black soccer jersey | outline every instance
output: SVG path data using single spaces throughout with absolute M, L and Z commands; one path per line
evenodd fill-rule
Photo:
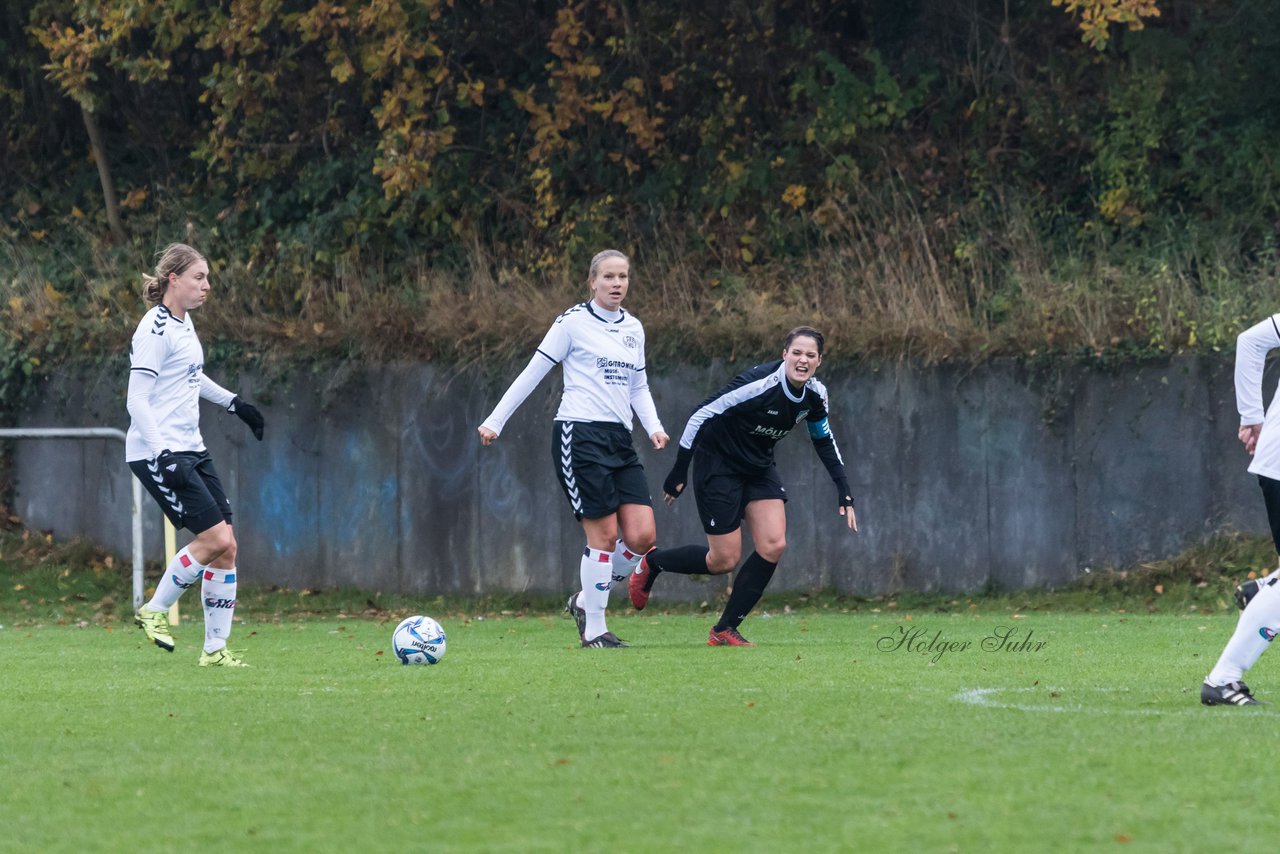
M 744 474 L 752 474 L 768 468 L 774 461 L 774 446 L 802 421 L 806 421 L 815 448 L 833 480 L 838 482 L 845 477 L 843 463 L 828 424 L 828 404 L 826 387 L 815 378 L 810 378 L 798 393 L 787 382 L 782 359 L 753 368 L 739 375 L 699 405 L 690 418 L 680 440 L 681 449 L 697 448 L 717 454 L 732 468 Z

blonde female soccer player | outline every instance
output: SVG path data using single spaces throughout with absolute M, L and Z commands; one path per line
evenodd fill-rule
M 638 416 L 655 449 L 662 449 L 668 441 L 649 391 L 646 370 L 644 331 L 640 321 L 621 307 L 630 286 L 630 260 L 619 250 L 603 250 L 591 260 L 587 283 L 592 298 L 567 310 L 555 320 L 529 363 L 477 430 L 484 446 L 496 440 L 512 414 L 557 363 L 563 368 L 564 391 L 552 430 L 552 456 L 557 478 L 576 518 L 581 522 L 587 542 L 580 564 L 581 590 L 570 596 L 566 608 L 574 618 L 582 647 L 620 648 L 628 645 L 607 629 L 605 614 L 612 583 L 629 577 L 645 551 L 653 547 L 656 535 L 652 503 L 645 475 L 632 444 L 633 412 Z
M 237 599 L 237 547 L 230 505 L 199 430 L 199 400 L 206 399 L 243 419 L 259 442 L 263 438 L 264 420 L 258 409 L 205 376 L 203 351 L 190 314 L 204 303 L 210 289 L 207 259 L 190 246 L 174 243 L 163 249 L 153 275 L 144 275 L 146 300 L 154 305 L 139 322 L 131 342 L 127 406 L 131 419 L 126 439 L 126 459 L 129 466 L 177 529 L 188 528 L 196 538 L 176 554 L 158 583 L 154 596 L 135 613 L 135 622 L 157 646 L 171 653 L 176 646 L 166 614 L 187 588 L 200 581 L 206 632 L 200 666 L 246 666 L 226 649 Z

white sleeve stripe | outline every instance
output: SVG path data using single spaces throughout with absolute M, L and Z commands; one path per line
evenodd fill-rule
M 694 440 L 703 423 L 713 417 L 740 403 L 765 393 L 776 374 L 771 374 L 760 379 L 731 390 L 698 409 L 691 416 L 681 437 L 680 446 L 692 450 Z

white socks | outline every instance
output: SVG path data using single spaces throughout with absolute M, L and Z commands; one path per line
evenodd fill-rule
M 204 609 L 205 631 L 204 652 L 209 653 L 225 648 L 231 632 L 233 615 L 236 602 L 236 568 L 227 570 L 219 569 L 207 569 L 203 571 L 202 600 Z
M 153 598 L 144 606 L 150 611 L 168 611 L 173 604 L 177 602 L 183 592 L 194 584 L 205 568 L 191 556 L 188 547 L 183 547 L 172 559 L 158 583 Z
M 609 590 L 613 582 L 611 553 L 586 547 L 580 563 L 580 574 L 582 589 L 578 596 L 578 603 L 586 615 L 585 640 L 591 640 L 606 632 L 605 612 L 608 602 Z
M 642 556 L 631 551 L 619 538 L 612 553 L 586 548 L 580 564 L 582 591 L 577 594 L 577 603 L 586 613 L 586 625 L 584 639 L 591 640 L 606 632 L 605 612 L 608 602 L 609 593 L 613 586 L 627 581 L 640 562 Z
M 204 651 L 209 654 L 225 647 L 231 632 L 237 590 L 236 569 L 212 569 L 198 563 L 191 555 L 188 547 L 183 547 L 173 558 L 159 582 L 152 598 L 144 607 L 153 611 L 167 611 L 197 579 L 202 579 L 201 595 L 205 625 Z
M 1241 614 L 1235 631 L 1212 671 L 1206 679 L 1207 684 L 1219 687 L 1242 679 L 1244 673 L 1253 666 L 1280 630 L 1280 582 L 1263 585 Z
M 611 587 L 628 581 L 629 577 L 637 568 L 642 556 L 631 551 L 620 538 L 611 556 L 612 576 Z

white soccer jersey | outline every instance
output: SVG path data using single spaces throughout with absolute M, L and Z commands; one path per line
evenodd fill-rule
M 499 433 L 511 415 L 555 363 L 563 366 L 564 393 L 555 419 L 559 421 L 620 423 L 630 431 L 633 426 L 632 410 L 638 415 L 648 435 L 664 432 L 649 392 L 645 370 L 645 338 L 641 323 L 623 309 L 611 314 L 587 301 L 566 311 L 554 322 L 539 346 L 532 362 L 510 387 L 484 425 Z
M 1262 383 L 1266 357 L 1269 351 L 1280 346 L 1280 315 L 1274 315 L 1238 335 L 1235 368 L 1235 387 L 1238 410 L 1241 416 L 1241 426 L 1263 423 L 1252 462 L 1247 470 L 1251 473 L 1280 481 L 1280 405 L 1280 401 L 1274 400 L 1264 414 L 1263 406 Z
M 184 451 L 204 451 L 205 447 L 199 428 L 199 403 L 202 385 L 206 386 L 206 397 L 225 404 L 230 402 L 230 393 L 203 377 L 203 351 L 189 314 L 183 319 L 177 318 L 161 303 L 144 314 L 133 336 L 130 351 L 131 373 L 154 379 L 154 386 L 141 402 L 147 411 L 136 412 L 136 402 L 130 404 L 131 421 L 126 440 L 126 461 L 152 459 L 159 450 Z

